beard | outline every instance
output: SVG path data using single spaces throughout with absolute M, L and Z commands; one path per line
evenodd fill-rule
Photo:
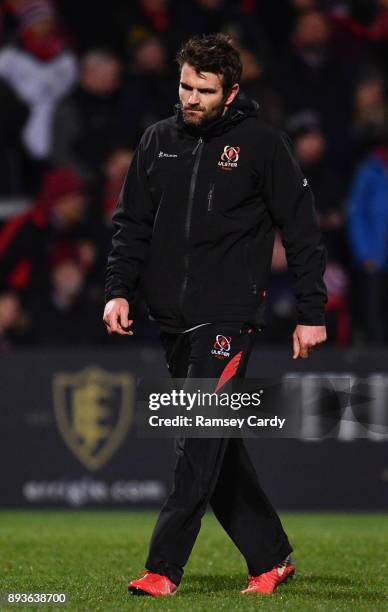
M 203 107 L 184 107 L 182 104 L 182 112 L 183 120 L 185 124 L 191 127 L 198 128 L 203 128 L 207 126 L 211 123 L 215 121 L 219 118 L 224 114 L 225 108 L 224 100 L 217 105 L 211 108 L 207 109 Z

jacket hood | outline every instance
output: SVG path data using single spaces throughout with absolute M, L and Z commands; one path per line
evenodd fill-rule
M 175 106 L 175 115 L 179 130 L 184 131 L 194 136 L 217 136 L 228 130 L 231 126 L 239 123 L 249 117 L 257 117 L 259 112 L 259 104 L 254 100 L 248 97 L 245 93 L 240 90 L 234 100 L 230 105 L 224 115 L 223 115 L 211 123 L 203 127 L 192 127 L 185 124 L 182 113 L 181 106 L 179 103 Z

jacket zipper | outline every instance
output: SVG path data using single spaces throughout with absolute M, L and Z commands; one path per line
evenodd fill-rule
M 203 146 L 203 139 L 201 136 L 191 154 L 195 156 L 192 174 L 191 177 L 185 224 L 185 231 L 186 251 L 184 257 L 184 276 L 182 284 L 179 303 L 182 311 L 183 305 L 184 295 L 187 288 L 188 281 L 189 255 L 188 251 L 190 232 L 194 197 L 198 172 Z
M 213 205 L 213 199 L 215 184 L 213 183 L 210 184 L 210 189 L 208 195 L 208 204 L 207 211 L 210 212 L 212 211 Z
M 257 295 L 258 291 L 257 290 L 257 284 L 254 280 L 251 269 L 249 259 L 249 245 L 248 241 L 245 245 L 245 258 L 249 277 L 252 291 L 253 295 Z

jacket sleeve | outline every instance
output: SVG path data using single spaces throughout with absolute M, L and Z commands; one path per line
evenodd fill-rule
M 129 303 L 133 303 L 136 289 L 139 280 L 142 265 L 146 258 L 151 240 L 154 216 L 154 207 L 148 183 L 148 179 L 144 165 L 144 136 L 136 151 L 128 172 L 112 219 L 114 232 L 112 242 L 112 248 L 108 258 L 105 288 L 105 297 L 106 301 L 116 297 L 124 297 Z
M 264 180 L 267 204 L 274 222 L 280 229 L 282 236 L 282 242 L 286 252 L 287 262 L 294 280 L 294 287 L 297 304 L 297 323 L 304 325 L 325 325 L 324 311 L 327 300 L 327 293 L 323 278 L 327 257 L 326 249 L 323 244 L 314 204 L 314 198 L 310 187 L 292 153 L 288 137 L 284 134 L 280 133 L 277 137 L 273 153 L 266 167 Z

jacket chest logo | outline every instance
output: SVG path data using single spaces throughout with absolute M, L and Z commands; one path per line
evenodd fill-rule
M 161 151 L 159 151 L 158 156 L 160 158 L 177 158 L 178 156 L 178 154 L 172 153 L 168 153 Z
M 240 147 L 226 145 L 220 157 L 220 161 L 218 161 L 218 166 L 223 170 L 229 171 L 234 168 L 238 167 L 238 163 L 240 151 Z

